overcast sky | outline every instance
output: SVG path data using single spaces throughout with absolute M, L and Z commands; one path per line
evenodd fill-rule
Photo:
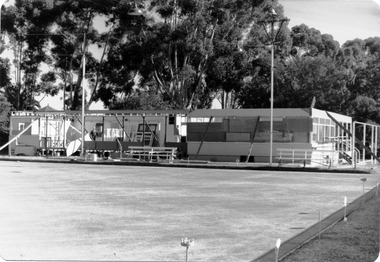
M 342 45 L 345 41 L 357 38 L 364 39 L 371 37 L 380 36 L 380 0 L 299 0 L 279 0 L 279 3 L 284 6 L 284 10 L 285 14 L 290 20 L 289 26 L 290 28 L 296 25 L 305 24 L 318 30 L 323 34 L 330 34 Z

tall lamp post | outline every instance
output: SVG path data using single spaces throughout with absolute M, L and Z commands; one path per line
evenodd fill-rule
M 6 1 L 7 0 L 0 0 L 0 41 L 4 40 L 3 39 L 3 37 L 1 27 L 1 17 L 2 17 L 1 15 L 2 7 Z M 0 83 L 1 81 L 1 74 L 0 76 Z
M 81 137 L 82 141 L 81 146 L 81 157 L 84 158 L 85 156 L 84 150 L 85 132 L 85 87 L 86 75 L 85 77 L 86 71 L 86 54 L 85 56 L 86 50 L 86 33 L 84 33 L 83 36 L 83 48 L 82 63 L 83 61 L 82 70 L 83 77 L 82 82 L 82 108 L 81 119 L 82 123 L 81 127 Z
M 82 60 L 83 58 L 83 64 L 82 71 L 83 69 L 82 75 L 83 73 L 82 88 L 82 131 L 81 129 L 82 134 L 81 153 L 81 157 L 84 158 L 85 156 L 84 152 L 85 128 L 85 86 L 86 76 L 85 78 L 86 70 L 86 58 L 85 54 L 86 50 L 86 33 L 84 33 L 83 38 L 84 36 L 83 51 L 83 55 Z M 143 11 L 135 6 L 128 14 L 128 15 L 133 16 L 144 16 Z
M 269 156 L 270 160 L 269 161 L 270 165 L 272 165 L 273 159 L 273 119 L 274 97 L 274 47 L 276 44 L 279 33 L 284 23 L 289 21 L 289 19 L 278 19 L 278 15 L 273 8 L 270 14 L 269 13 L 268 19 L 259 21 L 257 22 L 262 25 L 267 35 L 269 42 L 271 46 L 271 75 L 270 98 L 270 149 Z M 279 25 L 276 33 L 275 31 L 275 25 Z M 270 30 L 268 32 L 268 25 Z

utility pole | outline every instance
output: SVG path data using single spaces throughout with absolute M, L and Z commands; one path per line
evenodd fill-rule
M 18 65 L 17 66 L 17 103 L 17 110 L 21 110 L 21 70 L 22 52 L 22 41 L 19 41 L 18 43 L 17 56 Z
M 82 72 L 83 76 L 82 83 L 82 128 L 81 130 L 82 134 L 81 153 L 81 157 L 84 158 L 85 156 L 84 151 L 85 125 L 85 84 L 86 76 L 85 78 L 86 68 L 86 54 L 85 56 L 86 48 L 86 33 L 84 33 L 83 36 L 84 41 L 83 42 L 83 55 L 82 60 L 83 64 L 82 67 L 83 71 Z

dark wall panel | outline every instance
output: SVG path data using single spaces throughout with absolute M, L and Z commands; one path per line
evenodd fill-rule
M 188 123 L 187 126 L 187 132 L 190 133 L 199 133 L 203 132 L 203 134 L 206 130 L 207 128 L 207 132 L 226 132 L 228 127 L 225 122 L 222 123 Z M 208 125 L 208 129 L 207 127 Z
M 299 117 L 297 118 L 286 118 L 285 120 L 287 127 L 289 131 L 300 132 L 312 132 L 313 130 L 313 121 L 311 118 L 307 118 L 303 117 L 304 118 Z
M 227 133 L 226 136 L 226 141 L 229 142 L 250 142 L 251 140 L 251 133 Z
M 254 132 L 256 126 L 257 120 L 257 118 L 230 118 L 228 119 L 229 125 L 229 132 L 236 133 L 240 132 L 243 133 Z
M 188 133 L 187 136 L 187 141 L 196 141 L 198 142 L 204 140 L 202 141 L 213 142 L 225 142 L 226 140 L 226 133 L 224 132 L 213 132 L 211 133 L 209 132 L 205 134 L 204 133 Z

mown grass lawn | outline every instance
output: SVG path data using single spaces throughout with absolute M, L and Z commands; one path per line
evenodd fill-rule
M 317 239 L 310 242 L 298 250 L 281 261 L 285 262 L 366 262 L 375 261 L 379 253 L 379 235 L 380 225 L 379 221 L 380 203 L 380 197 L 370 200 L 360 207 L 359 209 L 348 216 L 347 222 L 341 221 L 335 225 L 326 232 L 322 234 L 321 239 Z
M 270 249 L 277 238 L 288 239 L 317 221 L 319 211 L 325 217 L 341 208 L 344 195 L 351 201 L 362 194 L 361 174 L 346 174 L 233 170 L 124 166 L 89 165 L 0 161 L 0 256 L 12 260 L 64 259 L 89 260 L 159 261 L 185 261 L 185 249 L 180 244 L 181 237 L 195 238 L 195 245 L 191 248 L 190 261 L 242 262 L 251 260 Z M 366 189 L 373 188 L 379 181 L 378 174 L 366 174 Z

